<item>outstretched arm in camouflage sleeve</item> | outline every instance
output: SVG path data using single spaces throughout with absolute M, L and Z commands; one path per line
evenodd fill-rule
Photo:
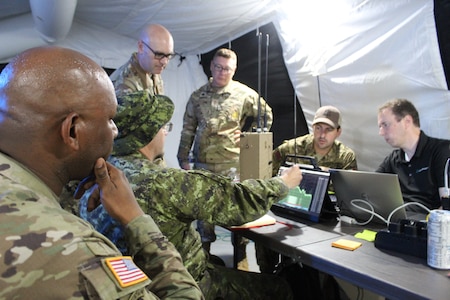
M 296 165 L 286 174 L 281 177 L 264 180 L 249 179 L 239 183 L 232 183 L 229 178 L 206 171 L 199 170 L 186 172 L 175 169 L 168 169 L 147 174 L 146 178 L 140 183 L 142 195 L 149 195 L 156 200 L 152 205 L 164 205 L 157 209 L 166 215 L 175 216 L 181 220 L 190 220 L 201 219 L 219 225 L 229 226 L 238 225 L 257 219 L 266 213 L 275 201 L 287 195 L 289 189 L 299 184 L 302 177 L 300 169 Z M 148 200 L 138 198 L 141 203 Z M 147 206 L 144 202 L 140 206 Z

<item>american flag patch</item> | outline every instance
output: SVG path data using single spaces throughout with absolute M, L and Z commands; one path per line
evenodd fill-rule
M 105 259 L 106 264 L 117 280 L 119 284 L 122 288 L 130 286 L 148 279 L 145 273 L 139 268 L 135 265 L 131 257 L 127 256 L 121 257 L 113 257 Z

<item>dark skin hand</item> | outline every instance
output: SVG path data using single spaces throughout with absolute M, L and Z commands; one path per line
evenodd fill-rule
M 99 158 L 96 162 L 94 169 L 94 176 L 87 178 L 80 183 L 75 194 L 75 199 L 79 199 L 85 191 L 95 185 L 98 186 L 88 199 L 88 211 L 91 211 L 101 203 L 112 217 L 117 220 L 123 225 L 126 225 L 134 219 L 144 214 L 144 213 L 136 200 L 133 192 L 123 172 L 113 166 L 102 158 Z
M 102 203 L 110 216 L 116 219 L 124 225 L 128 224 L 134 218 L 144 213 L 135 199 L 135 197 L 126 177 L 123 172 L 113 166 L 102 158 L 98 158 L 94 170 L 95 178 L 91 176 L 83 180 L 79 185 L 75 193 L 74 198 L 79 199 L 87 190 L 96 185 L 88 199 L 87 208 L 88 212 L 93 210 Z M 299 167 L 295 165 L 284 171 L 280 178 L 289 188 L 293 188 L 300 184 L 302 177 L 302 173 Z

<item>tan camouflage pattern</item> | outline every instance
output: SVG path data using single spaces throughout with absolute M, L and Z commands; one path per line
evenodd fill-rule
M 357 170 L 357 165 L 356 156 L 353 150 L 337 140 L 335 140 L 332 147 L 328 153 L 322 157 L 318 157 L 314 149 L 314 138 L 313 134 L 308 134 L 294 139 L 286 140 L 272 152 L 273 176 L 277 175 L 279 168 L 285 161 L 287 155 L 298 155 L 315 157 L 319 166 L 323 167 L 339 169 L 350 169 Z M 268 273 L 274 272 L 279 260 L 279 254 L 259 243 L 255 243 L 256 256 L 257 262 L 260 268 L 261 272 Z M 310 160 L 297 160 L 296 163 L 305 164 L 310 164 Z M 329 191 L 334 191 L 332 184 L 330 182 Z M 292 162 L 292 160 L 288 158 L 287 162 Z
M 338 169 L 350 169 L 357 170 L 357 165 L 356 156 L 353 150 L 337 140 L 336 140 L 328 153 L 322 157 L 318 157 L 314 149 L 313 140 L 314 139 L 313 134 L 308 134 L 294 139 L 286 140 L 273 151 L 273 158 L 272 162 L 273 166 L 273 176 L 277 175 L 279 168 L 285 160 L 287 155 L 294 155 L 295 152 L 297 155 L 310 156 L 315 157 L 319 166 Z M 309 161 L 301 161 L 297 163 L 309 163 Z
M 128 156 L 118 157 L 112 157 L 108 160 L 124 172 L 132 186 L 137 199 L 143 210 L 153 218 L 161 230 L 175 246 L 180 253 L 188 270 L 197 281 L 205 283 L 203 290 L 205 294 L 229 291 L 231 286 L 239 287 L 239 291 L 251 288 L 241 284 L 240 273 L 236 270 L 227 278 L 224 274 L 219 282 L 214 281 L 206 284 L 203 278 L 209 268 L 207 255 L 203 250 L 199 234 L 192 225 L 193 220 L 200 219 L 224 226 L 239 225 L 258 218 L 265 214 L 274 202 L 286 196 L 288 189 L 279 177 L 266 180 L 258 180 L 250 179 L 240 183 L 233 183 L 229 178 L 203 170 L 197 170 L 187 171 L 173 168 L 161 168 L 147 159 L 139 152 Z M 279 289 L 284 286 L 278 282 L 278 278 L 271 278 L 272 282 L 261 281 L 254 277 L 252 290 L 255 294 L 254 299 L 261 299 L 259 293 L 265 292 L 269 289 L 284 295 Z M 246 272 L 241 275 L 251 277 L 255 274 Z M 224 296 L 223 299 L 237 299 Z
M 202 299 L 202 294 L 194 281 L 183 266 L 180 255 L 161 233 L 151 217 L 144 215 L 129 223 L 126 229 L 127 239 L 134 257 L 134 262 L 152 279 L 121 289 L 102 260 L 107 257 L 122 256 L 117 248 L 105 237 L 93 229 L 91 225 L 61 208 L 57 197 L 43 182 L 27 169 L 4 154 L 0 152 L 0 258 L 0 299 L 168 299 Z
M 193 92 L 187 104 L 183 120 L 183 127 L 177 157 L 181 165 L 188 162 L 188 156 L 193 143 L 193 152 L 196 164 L 204 164 L 208 165 L 221 164 L 228 164 L 222 169 L 229 170 L 229 164 L 234 164 L 235 167 L 239 168 L 239 154 L 240 150 L 239 145 L 235 143 L 234 136 L 234 130 L 242 130 L 248 118 L 254 117 L 250 132 L 252 127 L 256 127 L 257 121 L 259 96 L 257 92 L 245 85 L 237 81 L 232 80 L 227 86 L 218 90 L 211 87 L 211 81 L 194 92 Z M 272 123 L 272 111 L 268 104 L 261 98 L 260 106 L 261 112 L 260 124 L 262 128 L 264 124 L 263 118 L 264 112 L 267 112 L 267 128 L 269 131 Z M 200 169 L 205 167 L 196 167 Z
M 117 69 L 110 75 L 110 78 L 114 84 L 116 96 L 119 97 L 131 93 L 139 91 L 147 91 L 151 96 L 164 94 L 163 82 L 161 76 L 158 74 L 148 74 L 141 68 L 137 59 L 137 53 L 134 52 L 128 62 Z

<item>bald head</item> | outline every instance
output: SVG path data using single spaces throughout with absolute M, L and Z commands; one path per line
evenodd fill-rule
M 137 58 L 141 67 L 146 73 L 153 74 L 160 74 L 166 67 L 169 61 L 167 57 L 160 59 L 155 57 L 155 53 L 167 55 L 174 53 L 174 42 L 171 33 L 163 26 L 159 24 L 148 24 L 141 32 L 139 37 Z
M 34 127 L 31 123 L 35 124 L 41 120 L 59 116 L 77 108 L 82 108 L 90 103 L 82 103 L 88 100 L 86 96 L 99 86 L 103 89 L 111 89 L 111 84 L 106 73 L 96 63 L 85 56 L 73 50 L 55 47 L 40 47 L 23 52 L 13 59 L 4 69 L 0 77 L 0 125 L 0 131 L 4 131 L 8 127 L 14 126 L 23 127 L 28 130 Z
M 109 122 L 116 112 L 116 100 L 113 86 L 106 72 L 97 64 L 87 57 L 73 50 L 57 47 L 41 47 L 28 50 L 15 57 L 5 68 L 0 75 L 0 143 L 0 150 L 33 169 L 39 169 L 39 163 L 33 160 L 34 155 L 47 159 L 46 163 L 62 166 L 70 159 L 80 154 L 81 143 L 85 141 L 78 139 L 93 133 L 81 132 L 97 121 L 104 118 Z M 112 145 L 112 138 L 104 137 L 103 141 Z M 77 177 L 84 176 L 80 173 L 67 175 Z M 103 148 L 105 153 L 96 156 L 106 156 L 110 154 Z M 70 169 L 69 165 L 63 168 Z
M 171 48 L 169 52 L 173 52 L 173 44 L 174 44 L 172 35 L 171 34 L 165 27 L 159 24 L 149 24 L 141 31 L 140 35 L 140 39 L 150 44 L 154 42 L 160 44 L 162 47 L 164 43 L 166 46 Z

